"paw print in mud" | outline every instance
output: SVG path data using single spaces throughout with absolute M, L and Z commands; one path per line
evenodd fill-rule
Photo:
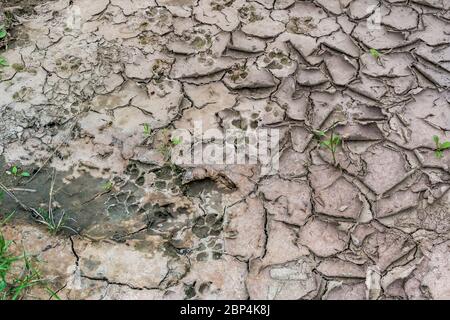
M 274 76 L 279 77 L 286 77 L 296 72 L 297 67 L 297 63 L 292 60 L 288 52 L 284 52 L 280 50 L 276 49 L 272 50 L 259 58 L 258 61 L 258 66 L 261 68 L 267 68 Z
M 137 212 L 139 208 L 139 204 L 138 200 L 135 196 L 133 191 L 129 190 L 126 190 L 115 193 L 110 196 L 106 202 L 107 211 L 109 215 L 113 218 L 117 218 L 131 215 Z
M 130 176 L 130 179 L 134 181 L 138 186 L 143 186 L 145 182 L 145 178 L 144 176 L 145 174 L 146 173 L 139 169 L 136 163 L 130 163 L 127 167 L 125 173 Z
M 165 234 L 169 236 L 173 233 L 185 226 L 185 219 L 190 213 L 184 208 L 179 207 L 175 209 L 172 205 L 166 206 L 153 205 L 147 204 L 140 210 L 145 210 L 147 217 L 148 225 L 147 223 L 148 233 L 153 234 L 163 235 Z
M 195 220 L 194 225 L 192 229 L 193 234 L 201 240 L 200 244 L 197 249 L 198 252 L 195 258 L 199 261 L 205 261 L 209 259 L 217 260 L 221 258 L 223 249 L 223 242 L 220 237 L 222 233 L 223 227 L 223 217 L 215 214 L 207 214 L 207 215 L 199 217 Z
M 300 34 L 307 34 L 309 31 L 317 28 L 317 26 L 314 22 L 313 18 L 309 16 L 304 16 L 306 17 L 292 17 L 289 21 L 287 25 L 287 30 L 293 33 Z
M 276 51 L 272 51 L 265 55 L 265 56 L 263 60 L 266 64 L 267 68 L 272 69 L 280 69 L 284 67 L 285 66 L 290 66 L 292 63 L 288 55 L 287 55 L 282 52 Z

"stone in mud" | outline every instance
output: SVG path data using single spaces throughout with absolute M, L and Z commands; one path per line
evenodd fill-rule
M 322 274 L 327 277 L 344 278 L 357 278 L 366 279 L 366 272 L 364 267 L 355 264 L 350 262 L 332 258 L 323 261 L 318 265 L 317 270 Z
M 250 298 L 255 299 L 274 300 L 299 299 L 314 296 L 318 289 L 320 284 L 320 277 L 313 273 L 313 269 L 316 265 L 315 261 L 309 257 L 303 257 L 299 259 L 285 264 L 268 267 L 261 270 L 255 266 L 252 267 L 246 282 Z

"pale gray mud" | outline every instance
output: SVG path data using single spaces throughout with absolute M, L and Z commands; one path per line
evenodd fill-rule
M 14 218 L 1 228 L 3 235 L 38 259 L 41 272 L 62 299 L 450 299 L 450 149 L 436 155 L 435 135 L 442 143 L 450 139 L 450 2 L 445 0 L 322 0 L 306 1 L 284 0 L 62 0 L 54 1 L 1 1 L 0 20 L 14 22 L 8 31 L 11 41 L 0 53 L 6 64 L 0 67 L 0 179 L 3 190 L 0 218 L 15 210 Z M 169 160 L 173 146 L 171 134 L 175 129 L 192 129 L 196 120 L 202 121 L 204 129 L 278 128 L 281 136 L 279 170 L 263 175 L 260 165 L 176 165 Z M 64 213 L 66 227 L 53 234 L 33 214 L 51 209 L 58 218 Z M 331 152 L 318 143 L 333 131 L 341 137 L 334 162 Z M 48 299 L 48 293 L 33 287 L 26 298 Z

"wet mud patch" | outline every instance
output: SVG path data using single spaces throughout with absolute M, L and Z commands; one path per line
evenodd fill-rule
M 93 240 L 110 239 L 119 243 L 132 239 L 143 241 L 144 248 L 147 237 L 158 237 L 159 248 L 164 248 L 164 252 L 173 255 L 194 254 L 196 260 L 219 259 L 223 252 L 223 241 L 222 237 L 224 217 L 223 195 L 227 193 L 218 183 L 210 179 L 199 180 L 182 185 L 183 170 L 173 165 L 169 165 L 159 168 L 132 161 L 128 166 L 124 175 L 114 177 L 110 180 L 95 178 L 86 173 L 78 177 L 67 180 L 68 172 L 55 171 L 49 168 L 44 168 L 36 173 L 37 168 L 7 164 L 2 159 L 0 164 L 3 169 L 0 175 L 0 182 L 15 195 L 18 202 L 6 194 L 2 202 L 2 214 L 15 212 L 13 217 L 17 222 L 22 221 L 39 224 L 37 217 L 32 211 L 25 210 L 21 204 L 43 213 L 48 212 L 50 192 L 53 174 L 55 182 L 53 187 L 52 202 L 54 215 L 56 221 L 64 214 L 64 225 L 69 228 L 62 228 L 60 233 L 68 235 L 77 233 Z M 10 173 L 12 166 L 17 168 L 17 176 Z M 30 177 L 19 176 L 23 172 L 28 172 Z
M 50 190 L 52 182 L 52 175 L 55 174 L 55 181 L 52 196 L 55 219 L 57 219 L 64 213 L 66 220 L 66 225 L 78 232 L 84 232 L 95 224 L 106 225 L 115 218 L 105 214 L 107 209 L 106 205 L 107 197 L 104 188 L 105 180 L 94 178 L 88 175 L 84 175 L 71 181 L 68 183 L 63 180 L 68 172 L 59 172 L 44 168 L 29 181 L 31 177 L 21 177 L 19 172 L 29 172 L 32 177 L 34 174 L 33 169 L 29 167 L 23 167 L 17 166 L 19 173 L 18 177 L 10 173 L 11 166 L 6 165 L 2 165 L 2 168 L 10 168 L 1 171 L 0 178 L 0 182 L 10 190 L 22 204 L 42 212 L 48 212 L 49 204 Z M 5 195 L 2 204 L 2 212 L 16 212 L 15 217 L 21 220 L 34 221 L 32 212 L 24 210 L 22 206 L 9 196 Z

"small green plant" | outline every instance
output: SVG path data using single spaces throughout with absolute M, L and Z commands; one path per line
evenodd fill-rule
M 111 181 L 109 181 L 107 182 L 102 185 L 102 189 L 106 191 L 110 191 L 113 187 L 113 182 Z
M 43 282 L 41 278 L 40 272 L 35 268 L 30 259 L 24 251 L 22 258 L 24 263 L 24 267 L 21 275 L 15 278 L 12 282 L 8 291 L 5 296 L 12 300 L 17 300 L 22 298 L 26 292 L 27 289 Z
M 177 137 L 172 137 L 171 142 L 173 145 L 177 145 L 181 144 L 182 141 L 181 138 Z
M 158 150 L 162 155 L 164 159 L 164 161 L 168 161 L 170 159 L 171 151 L 170 147 L 166 144 L 162 144 L 158 146 Z
M 18 167 L 14 165 L 6 172 L 14 176 L 26 177 L 30 177 L 30 173 L 26 171 L 20 171 Z
M 7 241 L 4 237 L 2 233 L 0 233 L 0 297 L 3 301 L 6 297 L 6 292 L 8 288 L 7 277 L 8 273 L 9 273 L 13 263 L 18 260 L 18 257 L 14 256 L 9 252 L 9 248 L 12 242 L 13 241 Z
M 20 256 L 13 255 L 10 251 L 11 241 L 6 240 L 0 231 L 0 300 L 17 300 L 23 298 L 27 289 L 42 282 L 39 271 L 34 267 L 30 259 L 25 252 Z M 24 265 L 20 274 L 12 276 L 12 268 L 13 264 L 20 261 L 22 259 Z
M 152 130 L 149 124 L 148 123 L 144 123 L 143 126 L 143 131 L 145 136 L 149 136 L 151 134 Z
M 177 137 L 171 137 L 171 135 L 168 129 L 164 128 L 165 129 L 161 130 L 161 135 L 159 139 L 158 147 L 158 151 L 163 155 L 165 161 L 169 161 L 173 147 L 180 144 L 182 142 L 181 138 Z
M 72 231 L 75 233 L 77 232 L 75 230 L 66 225 L 67 219 L 68 221 L 65 211 L 62 211 L 58 218 L 54 216 L 53 210 L 47 211 L 41 208 L 34 211 L 36 217 L 36 221 L 46 226 L 48 231 L 53 235 L 58 234 L 62 229 L 66 229 Z
M 48 287 L 45 288 L 46 290 L 50 295 L 49 300 L 53 299 L 53 298 L 57 300 L 61 300 L 62 299 L 58 296 L 57 292 L 54 291 Z
M 377 59 L 381 56 L 380 52 L 377 50 L 373 48 L 372 47 L 369 51 L 372 56 Z
M 1 25 L 0 28 L 0 40 L 5 38 L 7 36 L 7 32 L 5 26 Z
M 5 67 L 9 66 L 7 61 L 4 57 L 0 56 L 0 67 Z
M 16 212 L 13 212 L 11 213 L 1 220 L 0 221 L 0 227 L 4 226 L 5 224 L 9 222 L 9 221 L 15 213 Z
M 336 165 L 336 154 L 337 148 L 342 142 L 342 140 L 340 136 L 336 134 L 332 131 L 329 139 L 327 139 L 320 141 L 320 146 L 325 148 L 329 150 L 331 152 L 333 160 L 333 164 Z M 318 136 L 320 140 L 324 137 L 326 137 L 326 133 L 323 131 L 315 131 L 316 136 Z
M 326 136 L 326 132 L 321 130 L 314 130 L 314 132 L 315 136 L 319 139 L 321 139 L 321 138 Z
M 433 141 L 434 141 L 436 146 L 435 151 L 435 157 L 439 159 L 443 157 L 443 151 L 447 149 L 450 149 L 450 141 L 448 141 L 441 143 L 439 137 L 435 135 L 433 137 Z
M 22 255 L 16 255 L 11 252 L 11 246 L 14 241 L 6 240 L 2 232 L 0 230 L 0 300 L 21 300 L 26 294 L 28 289 L 37 285 L 44 285 L 46 291 L 51 294 L 50 299 L 54 298 L 59 299 L 56 293 L 50 289 L 45 280 L 42 279 L 39 270 L 34 266 L 32 261 L 24 249 Z M 3 226 L 13 214 L 13 213 L 0 222 L 0 226 Z M 24 265 L 20 265 L 21 262 Z

